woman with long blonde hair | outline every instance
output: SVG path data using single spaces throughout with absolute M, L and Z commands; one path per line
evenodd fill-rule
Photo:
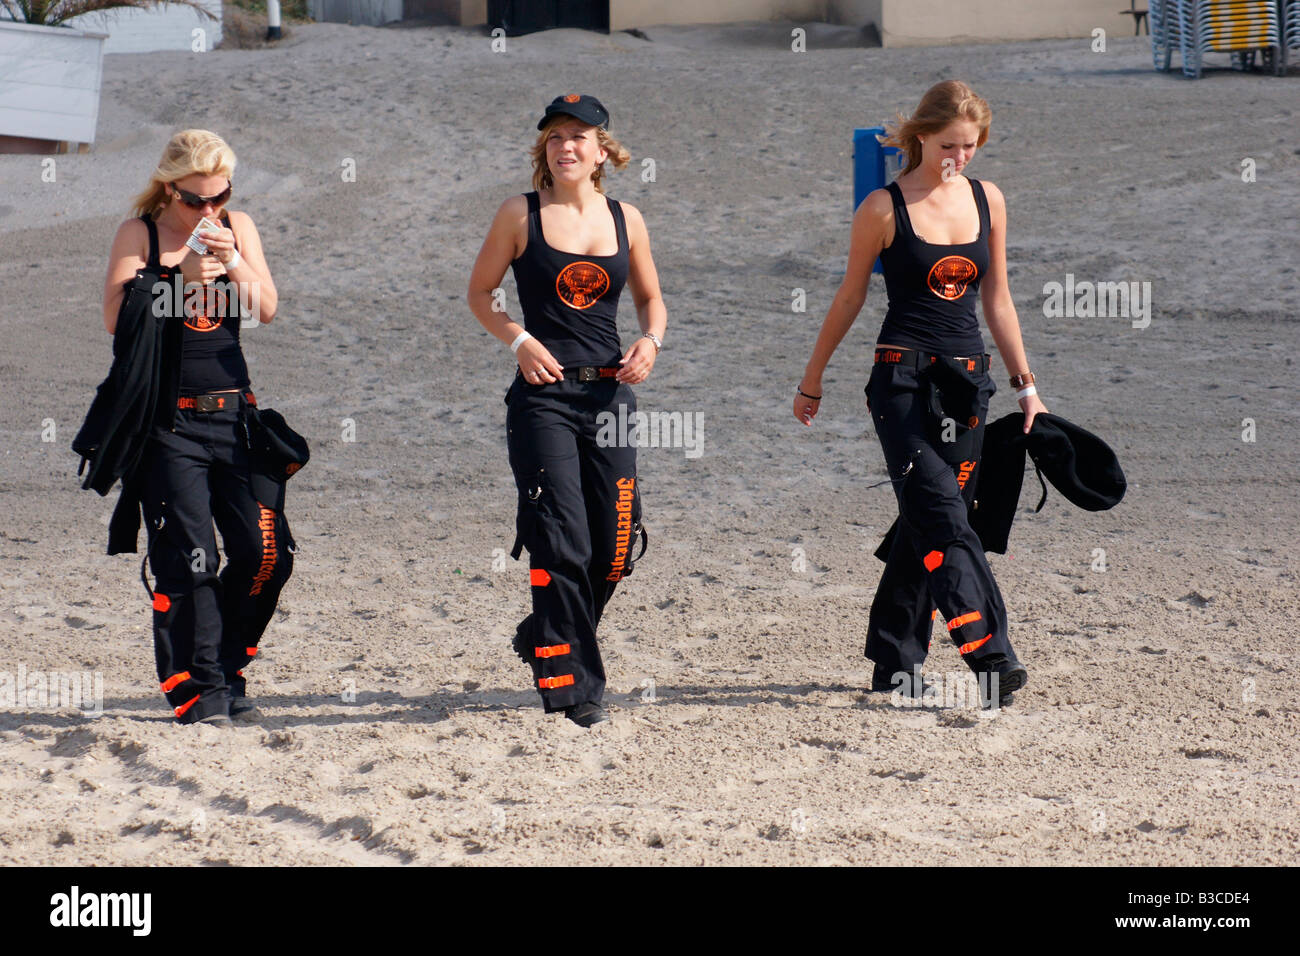
M 636 401 L 630 386 L 644 382 L 655 364 L 667 321 L 644 221 L 636 207 L 603 196 L 605 162 L 623 168 L 629 154 L 608 132 L 609 114 L 595 97 L 570 93 L 555 99 L 546 109 L 532 153 L 534 192 L 506 199 L 498 211 L 472 270 L 467 298 L 470 309 L 490 334 L 513 349 L 518 369 L 507 394 L 507 444 L 518 491 L 516 559 L 524 547 L 529 551 L 532 612 L 517 626 L 514 649 L 530 667 L 546 713 L 559 711 L 584 728 L 609 719 L 603 704 L 605 677 L 595 629 L 618 582 L 632 571 L 634 543 L 641 534 L 635 443 L 602 433 L 602 421 L 635 419 Z M 619 294 L 626 283 L 632 293 L 641 333 L 625 351 L 621 346 L 616 321 Z M 513 268 L 524 324 L 494 307 L 494 295 L 508 267 Z
M 912 116 L 895 124 L 888 142 L 906 152 L 907 166 L 895 182 L 866 196 L 854 216 L 846 274 L 825 319 L 794 400 L 793 414 L 803 425 L 811 425 L 822 398 L 822 372 L 864 304 L 873 262 L 881 258 L 889 302 L 865 394 L 899 506 L 900 520 L 871 610 L 865 654 L 875 663 L 871 689 L 922 694 L 919 669 L 928 652 L 933 616 L 942 614 L 950 636 L 974 673 L 988 677 L 981 683 L 986 706 L 1005 705 L 1028 678 L 1009 641 L 1005 606 L 979 539 L 968 520 L 993 384 L 975 310 L 977 298 L 1024 414 L 1027 433 L 1036 414 L 1045 412 L 1029 368 L 1006 274 L 1006 203 L 995 185 L 962 175 L 987 140 L 991 119 L 989 105 L 963 82 L 945 81 L 927 91 Z
M 247 410 L 256 404 L 240 343 L 241 305 L 249 305 L 252 319 L 269 324 L 277 310 L 277 295 L 253 220 L 246 213 L 225 210 L 232 194 L 236 155 L 218 134 L 192 128 L 174 134 L 135 204 L 134 217 L 123 222 L 113 239 L 105 284 L 102 321 L 114 334 L 125 289 L 139 274 L 157 276 L 155 314 L 163 314 L 161 382 L 149 422 L 149 437 L 138 465 L 123 480 L 124 505 L 142 510 L 147 526 L 148 560 L 157 582 L 152 592 L 155 657 L 161 689 L 180 723 L 229 723 L 231 715 L 250 712 L 243 669 L 252 660 L 292 567 L 292 540 L 283 513 L 283 485 L 276 493 L 252 478 Z M 213 524 L 221 534 L 227 564 L 222 572 Z M 213 225 L 188 244 L 204 217 Z

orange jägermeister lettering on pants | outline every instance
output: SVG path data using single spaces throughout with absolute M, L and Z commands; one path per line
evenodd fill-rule
M 615 482 L 620 492 L 615 507 L 617 515 L 615 549 L 611 565 L 611 570 L 606 576 L 607 581 L 616 582 L 622 579 L 632 535 L 632 514 L 635 478 L 620 478 Z
M 261 564 L 257 574 L 253 580 L 249 595 L 254 596 L 260 594 L 263 586 L 273 575 L 277 559 L 277 550 L 275 532 L 275 512 L 264 507 L 259 507 L 260 513 L 258 526 L 262 533 L 263 554 Z

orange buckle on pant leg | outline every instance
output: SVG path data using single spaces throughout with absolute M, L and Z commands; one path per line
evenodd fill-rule
M 544 587 L 550 584 L 551 578 L 549 572 L 543 569 L 530 569 L 530 582 L 531 586 Z
M 973 611 L 955 618 L 946 625 L 949 631 L 953 630 L 967 623 L 980 620 L 982 616 L 979 611 Z
M 933 550 L 924 556 L 923 563 L 927 571 L 933 572 L 938 567 L 942 564 L 944 556 L 943 552 L 937 550 Z
M 201 695 L 196 695 L 184 704 L 174 709 L 175 715 L 178 718 L 182 716 L 199 700 Z
M 535 656 L 539 658 L 546 658 L 569 654 L 571 650 L 571 644 L 565 644 L 552 646 L 535 647 Z
M 555 677 L 549 677 L 539 678 L 538 683 L 539 688 L 544 689 L 551 689 L 573 685 L 574 683 L 574 678 L 572 674 L 568 674 Z
M 161 689 L 164 694 L 168 693 L 178 685 L 191 678 L 190 672 L 186 671 L 174 674 L 165 681 L 160 684 Z
M 259 648 L 253 647 L 246 647 L 245 651 L 248 656 L 253 657 L 257 654 Z
M 991 633 L 977 641 L 969 642 L 959 647 L 959 653 L 963 655 L 967 654 L 977 649 L 991 639 Z
M 171 603 L 169 596 L 156 591 L 153 598 L 152 608 L 156 611 L 164 613 L 170 609 Z

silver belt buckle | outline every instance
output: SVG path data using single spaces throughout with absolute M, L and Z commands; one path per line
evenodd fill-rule
M 599 369 L 592 367 L 582 367 L 579 371 L 578 382 L 596 382 L 599 378 Z
M 238 396 L 234 393 L 229 394 L 208 394 L 196 396 L 195 403 L 195 410 L 199 412 L 210 413 L 224 410 L 229 407 L 236 407 Z

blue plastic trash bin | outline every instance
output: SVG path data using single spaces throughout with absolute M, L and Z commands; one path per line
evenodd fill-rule
M 854 182 L 854 198 L 853 207 L 855 212 L 865 198 L 870 192 L 884 187 L 899 175 L 905 161 L 905 154 L 896 147 L 883 146 L 876 137 L 884 137 L 885 131 L 884 127 L 855 128 L 853 138 Z M 873 272 L 882 273 L 882 266 L 878 257 L 873 267 Z

